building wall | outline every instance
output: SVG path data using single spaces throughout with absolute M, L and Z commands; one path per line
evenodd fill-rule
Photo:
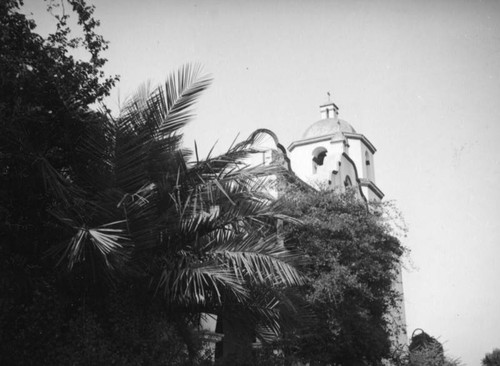
M 375 183 L 374 164 L 374 155 L 363 140 L 359 138 L 348 138 L 349 150 L 349 155 L 351 159 L 355 162 L 358 172 L 359 178 L 363 179 L 367 179 Z
M 292 171 L 300 178 L 306 182 L 318 188 L 320 185 L 328 185 L 328 182 L 332 180 L 332 171 L 337 171 L 339 167 L 338 163 L 341 159 L 345 147 L 341 141 L 331 142 L 329 138 L 324 140 L 315 142 L 305 145 L 296 146 L 289 154 Z M 316 166 L 316 171 L 314 171 L 314 164 L 313 162 L 314 152 L 323 147 L 327 152 L 327 154 L 322 164 L 324 165 Z

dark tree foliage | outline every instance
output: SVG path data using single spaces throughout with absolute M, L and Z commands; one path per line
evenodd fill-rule
M 192 106 L 210 83 L 210 78 L 200 75 L 200 68 L 188 65 L 171 75 L 163 87 L 141 93 L 132 98 L 117 119 L 89 107 L 107 95 L 115 80 L 102 75 L 104 40 L 94 32 L 99 23 L 93 17 L 93 9 L 82 0 L 67 0 L 83 32 L 83 39 L 71 38 L 67 14 L 56 16 L 57 31 L 46 39 L 35 33 L 35 23 L 22 14 L 19 0 L 0 1 L 0 336 L 0 364 L 5 365 L 147 365 L 178 365 L 200 361 L 199 340 L 192 332 L 201 311 L 222 315 L 229 307 L 251 315 L 256 337 L 280 332 L 278 302 L 272 291 L 253 297 L 252 286 L 283 287 L 301 284 L 304 280 L 292 264 L 299 258 L 279 245 L 275 230 L 277 218 L 288 220 L 274 204 L 274 198 L 262 189 L 262 179 L 277 172 L 277 167 L 241 168 L 252 140 L 235 145 L 222 155 L 189 162 L 190 151 L 182 149 L 180 129 L 192 119 Z M 89 61 L 73 59 L 72 48 L 88 50 Z
M 500 364 L 500 349 L 496 348 L 491 352 L 486 354 L 485 356 L 482 360 L 482 365 L 485 366 L 499 366 Z
M 0 131 L 0 162 L 1 166 L 0 221 L 3 237 L 2 251 L 20 253 L 31 264 L 38 263 L 48 246 L 61 238 L 61 233 L 52 231 L 50 210 L 56 206 L 55 194 L 69 199 L 71 189 L 65 181 L 85 184 L 84 180 L 103 168 L 101 163 L 88 153 L 84 154 L 83 137 L 91 134 L 101 139 L 105 138 L 102 128 L 103 115 L 91 111 L 88 106 L 107 95 L 114 83 L 115 78 L 105 78 L 101 70 L 105 62 L 100 53 L 108 47 L 105 41 L 93 31 L 98 23 L 92 16 L 93 8 L 88 6 L 82 1 L 69 1 L 83 29 L 84 38 L 82 42 L 71 38 L 69 29 L 66 23 L 69 15 L 57 16 L 57 31 L 45 39 L 35 33 L 35 23 L 20 12 L 21 1 L 7 0 L 0 3 Z M 71 48 L 85 48 L 90 53 L 90 61 L 75 60 L 69 53 Z M 61 184 L 52 184 L 55 180 Z
M 98 159 L 90 149 L 86 148 L 87 136 L 92 136 L 96 140 L 106 141 L 105 115 L 92 111 L 88 106 L 107 96 L 117 78 L 106 78 L 101 70 L 106 60 L 100 55 L 107 47 L 106 42 L 94 30 L 99 24 L 92 16 L 93 8 L 80 1 L 67 1 L 82 28 L 83 40 L 72 38 L 67 23 L 68 15 L 56 16 L 57 30 L 45 39 L 36 33 L 36 23 L 21 12 L 22 1 L 7 0 L 0 3 L 0 269 L 0 364 L 22 365 L 51 363 L 48 351 L 56 352 L 58 342 L 64 344 L 79 327 L 77 315 L 83 302 L 77 281 L 68 282 L 69 277 L 57 268 L 57 262 L 48 251 L 68 236 L 56 217 L 59 209 L 86 204 L 84 189 L 90 187 L 90 177 L 105 177 L 107 169 L 105 162 Z M 89 61 L 78 60 L 71 56 L 70 49 L 88 50 Z M 93 179 L 92 188 L 98 188 L 97 179 Z M 81 276 L 75 272 L 71 275 L 76 280 Z
M 316 315 L 316 323 L 290 332 L 284 336 L 284 348 L 287 354 L 297 358 L 321 364 L 358 365 L 378 364 L 391 356 L 390 326 L 386 316 L 399 298 L 392 285 L 404 249 L 381 217 L 382 204 L 374 204 L 370 209 L 351 192 L 340 194 L 330 191 L 315 191 L 290 187 L 285 190 L 284 200 L 289 214 L 299 218 L 303 221 L 303 225 L 285 225 L 285 234 L 292 239 L 293 244 L 304 251 L 310 263 L 304 270 L 309 280 L 308 285 L 301 288 L 300 292 Z

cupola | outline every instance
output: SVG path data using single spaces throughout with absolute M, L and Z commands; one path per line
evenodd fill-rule
M 332 102 L 328 101 L 320 106 L 320 111 L 321 119 L 328 119 L 332 118 L 333 119 L 337 119 L 338 117 L 338 110 L 339 110 L 336 104 Z

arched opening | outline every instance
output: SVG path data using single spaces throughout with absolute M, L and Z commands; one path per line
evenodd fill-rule
M 344 184 L 345 188 L 351 187 L 352 186 L 352 182 L 349 176 L 347 175 L 344 181 Z
M 365 151 L 365 162 L 368 167 L 370 164 L 370 156 L 368 152 L 369 151 Z
M 324 160 L 327 154 L 327 149 L 323 147 L 319 147 L 315 149 L 314 149 L 313 153 L 312 164 L 313 170 L 313 174 L 316 174 L 318 166 L 322 166 L 324 164 Z

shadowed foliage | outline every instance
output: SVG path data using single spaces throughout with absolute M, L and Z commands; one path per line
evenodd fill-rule
M 291 243 L 304 252 L 309 261 L 303 271 L 307 277 L 307 284 L 296 290 L 305 300 L 316 317 L 316 322 L 291 330 L 284 334 L 281 344 L 286 358 L 316 364 L 369 365 L 381 364 L 382 360 L 391 358 L 392 326 L 388 316 L 397 304 L 399 295 L 393 286 L 404 249 L 381 213 L 384 209 L 384 203 L 370 203 L 369 208 L 365 202 L 357 199 L 354 192 L 318 191 L 287 183 L 282 199 L 286 208 L 285 213 L 302 219 L 303 225 L 284 225 L 286 235 L 291 238 Z
M 105 61 L 99 54 L 107 47 L 105 41 L 94 31 L 99 22 L 92 17 L 93 9 L 81 1 L 69 1 L 84 32 L 83 43 L 70 38 L 66 15 L 57 16 L 57 32 L 45 39 L 34 32 L 35 24 L 19 12 L 20 2 L 9 0 L 0 5 L 1 44 L 0 157 L 1 162 L 0 219 L 2 238 L 0 249 L 0 344 L 0 363 L 7 365 L 62 364 L 179 364 L 198 361 L 199 341 L 194 332 L 201 312 L 220 314 L 232 307 L 252 314 L 252 327 L 262 339 L 280 330 L 279 301 L 275 289 L 303 283 L 294 265 L 299 256 L 281 246 L 276 235 L 276 220 L 294 221 L 281 212 L 281 208 L 265 189 L 265 178 L 280 172 L 277 166 L 248 167 L 244 164 L 245 157 L 252 153 L 253 138 L 233 146 L 224 154 L 191 161 L 192 153 L 181 147 L 182 127 L 193 119 L 192 106 L 211 82 L 196 65 L 186 65 L 171 75 L 162 86 L 150 90 L 145 88 L 129 100 L 118 118 L 112 118 L 105 109 L 96 111 L 89 106 L 108 94 L 115 80 L 103 76 L 101 68 Z M 91 54 L 90 63 L 73 59 L 68 49 L 82 47 Z M 252 296 L 257 286 L 269 288 L 268 292 Z
M 496 348 L 491 352 L 486 354 L 484 358 L 482 360 L 482 365 L 485 366 L 496 366 L 500 365 L 500 349 Z

